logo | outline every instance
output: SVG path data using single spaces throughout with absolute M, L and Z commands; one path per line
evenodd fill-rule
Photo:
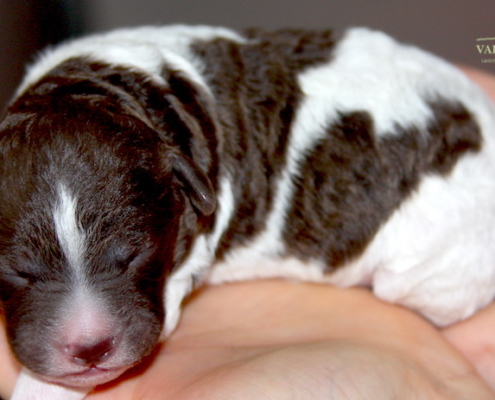
M 495 63 L 495 37 L 489 37 L 487 38 L 478 38 L 476 46 L 478 52 L 481 56 L 481 63 Z

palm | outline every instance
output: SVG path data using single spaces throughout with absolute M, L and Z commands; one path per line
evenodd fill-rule
M 464 398 L 491 399 L 495 398 L 465 361 L 445 342 L 440 333 L 423 320 L 406 310 L 382 303 L 365 290 L 353 289 L 342 290 L 324 286 L 285 283 L 272 281 L 231 285 L 205 290 L 188 304 L 178 330 L 146 365 L 128 374 L 123 381 L 91 396 L 90 400 L 158 399 L 162 400 L 217 399 L 251 400 L 256 399 L 341 399 L 383 400 L 400 398 L 451 399 Z

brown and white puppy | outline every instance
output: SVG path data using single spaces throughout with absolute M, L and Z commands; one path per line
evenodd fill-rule
M 274 32 L 249 31 L 242 34 L 221 28 L 176 26 L 122 30 L 72 41 L 46 52 L 30 69 L 0 125 L 0 297 L 12 349 L 25 368 L 15 396 L 20 399 L 44 381 L 85 389 L 111 380 L 152 352 L 162 332 L 169 334 L 177 325 L 182 300 L 199 283 L 275 277 L 348 285 L 369 285 L 380 298 L 410 307 L 441 326 L 463 319 L 491 301 L 495 293 L 495 113 L 487 98 L 463 74 L 445 62 L 414 47 L 400 45 L 383 34 L 365 29 L 350 29 L 337 40 L 328 32 L 282 30 Z

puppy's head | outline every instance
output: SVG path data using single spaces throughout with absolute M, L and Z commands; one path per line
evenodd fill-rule
M 165 281 L 176 263 L 176 243 L 187 206 L 198 214 L 212 213 L 214 199 L 208 179 L 192 161 L 158 133 L 149 114 L 127 92 L 88 77 L 62 78 L 56 76 L 47 78 L 30 89 L 12 105 L 0 127 L 0 297 L 11 347 L 21 363 L 45 379 L 71 386 L 91 386 L 111 380 L 150 353 L 158 340 L 164 319 L 163 292 Z

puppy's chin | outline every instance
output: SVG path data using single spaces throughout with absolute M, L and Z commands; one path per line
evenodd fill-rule
M 110 382 L 114 380 L 124 373 L 129 367 L 124 367 L 113 369 L 103 369 L 92 367 L 84 371 L 76 373 L 55 377 L 39 376 L 40 379 L 51 383 L 74 388 L 90 388 Z

